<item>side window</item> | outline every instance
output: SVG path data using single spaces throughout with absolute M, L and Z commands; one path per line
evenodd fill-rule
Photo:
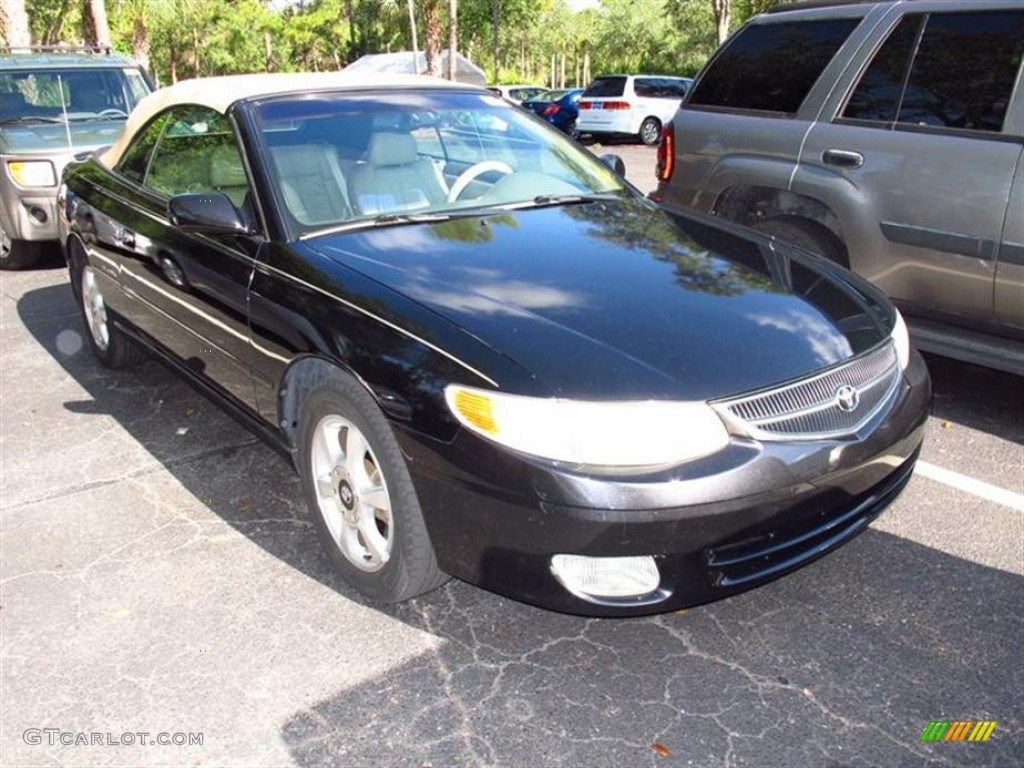
M 990 12 L 985 11 L 942 14 L 934 13 L 929 16 L 913 63 L 898 117 L 899 123 L 996 132 L 1001 131 L 1024 50 L 1024 10 Z
M 249 188 L 242 159 L 229 121 L 225 116 L 203 107 L 184 107 L 173 110 L 165 132 L 156 149 L 144 183 L 148 187 L 167 196 L 193 192 L 218 191 L 225 193 L 236 206 L 242 207 Z
M 584 98 L 617 97 L 624 95 L 626 81 L 625 77 L 617 76 L 597 77 L 587 88 L 583 95 Z
M 116 169 L 120 173 L 126 177 L 140 184 L 144 182 L 151 154 L 166 126 L 170 113 L 164 112 L 151 121 L 138 135 L 135 141 L 126 151 Z
M 728 41 L 705 71 L 690 98 L 689 104 L 693 105 L 792 114 L 796 112 L 823 71 L 859 23 L 859 18 L 832 19 L 749 24 Z
M 877 52 L 852 94 L 842 114 L 843 118 L 890 123 L 896 119 L 902 95 L 906 72 L 917 41 L 923 15 L 908 15 L 903 19 Z
M 133 108 L 140 100 L 150 93 L 150 89 L 148 84 L 140 72 L 136 70 L 124 70 L 127 85 L 130 99 L 129 109 Z

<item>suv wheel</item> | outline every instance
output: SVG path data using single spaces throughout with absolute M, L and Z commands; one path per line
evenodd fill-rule
M 762 220 L 753 224 L 753 228 L 763 233 L 792 244 L 842 266 L 849 268 L 849 262 L 841 242 L 825 227 L 812 221 L 793 216 L 777 216 Z
M 39 254 L 39 248 L 37 244 L 26 241 L 11 239 L 6 231 L 0 225 L 0 269 L 9 270 L 15 270 L 24 269 L 32 266 L 37 262 Z
M 644 144 L 648 146 L 655 146 L 660 142 L 662 126 L 660 120 L 654 117 L 648 117 L 642 122 L 639 133 L 639 137 Z

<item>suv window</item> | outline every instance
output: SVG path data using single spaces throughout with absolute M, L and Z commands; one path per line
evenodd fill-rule
M 0 71 L 0 92 L 3 96 L 4 110 L 3 118 L 26 117 L 60 118 L 65 109 L 71 119 L 92 119 L 106 112 L 104 116 L 125 117 L 144 94 L 137 88 L 128 86 L 123 70 L 81 68 L 60 70 L 54 69 Z
M 694 105 L 794 114 L 832 58 L 860 22 L 857 18 L 842 18 L 747 25 L 724 46 L 700 78 L 688 103 Z
M 624 95 L 626 78 L 621 76 L 614 77 L 601 77 L 594 80 L 588 87 L 582 96 L 585 98 L 616 97 Z
M 851 119 L 975 130 L 1000 131 L 1024 50 L 1024 11 L 915 14 L 905 17 L 881 47 L 853 92 L 842 115 Z
M 686 81 L 668 78 L 637 78 L 634 82 L 634 90 L 637 96 L 652 98 L 671 98 L 680 99 L 686 95 L 689 85 Z
M 922 15 L 908 15 L 900 23 L 880 48 L 859 82 L 842 113 L 842 117 L 857 120 L 893 122 L 897 115 L 908 65 L 918 39 L 922 19 Z
M 1024 51 L 1024 11 L 933 14 L 929 16 L 911 70 L 897 122 L 974 130 L 1000 131 Z

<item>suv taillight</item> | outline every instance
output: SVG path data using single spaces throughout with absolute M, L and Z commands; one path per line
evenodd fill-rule
M 674 170 L 674 135 L 672 123 L 667 123 L 662 130 L 661 140 L 657 148 L 656 161 L 656 175 L 659 181 L 664 182 L 669 182 Z
M 632 107 L 628 102 L 620 101 L 603 102 L 602 108 L 606 110 L 628 110 Z

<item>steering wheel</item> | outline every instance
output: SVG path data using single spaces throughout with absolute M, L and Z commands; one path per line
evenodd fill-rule
M 451 203 L 457 200 L 473 180 L 484 173 L 492 171 L 501 173 L 505 175 L 510 175 L 514 173 L 513 169 L 507 164 L 500 161 L 489 160 L 476 163 L 462 172 L 450 188 L 445 201 Z
M 102 109 L 98 114 L 101 116 L 128 117 L 127 113 L 122 110 L 114 108 Z

